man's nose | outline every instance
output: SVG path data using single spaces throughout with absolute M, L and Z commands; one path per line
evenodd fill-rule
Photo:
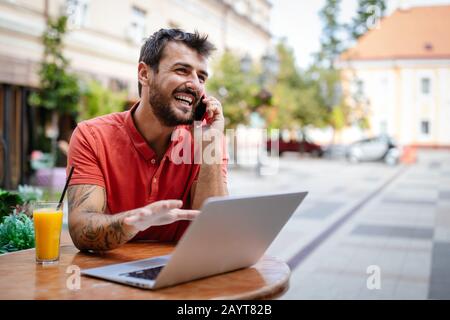
M 187 82 L 186 85 L 189 89 L 193 91 L 199 96 L 203 90 L 203 86 L 197 78 L 197 81 L 193 80 Z

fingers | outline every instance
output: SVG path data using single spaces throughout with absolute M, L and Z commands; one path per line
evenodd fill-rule
M 171 211 L 171 212 L 176 220 L 194 220 L 200 213 L 200 211 L 198 210 L 189 210 L 175 209 Z
M 213 115 L 220 114 L 221 112 L 221 104 L 218 100 L 213 97 L 207 97 L 209 98 L 204 98 L 203 101 L 207 106 L 206 111 L 208 115 L 209 118 L 213 118 L 215 116 Z
M 135 213 L 123 219 L 125 225 L 131 226 L 138 231 L 142 231 L 147 229 L 148 227 L 153 226 L 164 225 L 172 223 L 179 220 L 194 220 L 201 212 L 197 210 L 185 210 L 176 208 L 168 210 L 169 211 L 161 210 L 159 212 L 146 208 L 142 208 L 141 211 Z M 161 203 L 160 207 L 161 206 L 175 205 L 176 207 L 179 203 Z M 159 202 L 165 202 L 164 200 Z
M 153 226 L 169 224 L 179 220 L 194 220 L 201 212 L 197 210 L 188 210 L 180 209 L 183 203 L 181 200 L 161 200 L 153 203 L 145 207 L 138 209 L 128 216 L 124 218 L 123 222 L 127 225 L 132 226 L 140 231 L 144 230 L 153 225 Z
M 181 200 L 161 200 L 163 201 L 158 201 L 153 203 L 149 205 L 150 209 L 155 212 L 161 212 L 168 211 L 173 209 L 177 209 L 182 207 L 183 203 Z

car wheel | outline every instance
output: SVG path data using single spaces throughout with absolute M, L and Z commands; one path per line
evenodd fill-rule
M 398 159 L 396 157 L 390 156 L 386 156 L 384 160 L 386 164 L 390 166 L 394 166 L 398 164 Z
M 318 150 L 314 150 L 311 152 L 311 156 L 315 158 L 319 158 L 321 155 L 320 151 Z

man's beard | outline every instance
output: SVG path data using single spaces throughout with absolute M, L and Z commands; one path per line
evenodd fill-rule
M 179 125 L 191 125 L 194 121 L 194 105 L 185 117 L 181 117 L 176 114 L 175 109 L 176 107 L 171 104 L 173 97 L 162 94 L 161 90 L 158 85 L 152 83 L 149 87 L 149 102 L 154 114 L 163 125 L 169 127 L 173 127 Z

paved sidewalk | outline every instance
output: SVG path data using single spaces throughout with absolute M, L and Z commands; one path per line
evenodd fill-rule
M 419 163 L 409 166 L 388 167 L 382 164 L 373 163 L 353 165 L 338 161 L 298 159 L 297 157 L 283 158 L 278 176 L 259 178 L 251 172 L 240 170 L 230 170 L 230 190 L 232 194 L 245 194 L 276 191 L 309 190 L 308 198 L 285 227 L 267 252 L 286 260 L 292 268 L 291 287 L 281 299 L 450 299 L 450 152 L 428 152 L 419 153 Z M 376 283 L 378 273 L 380 288 L 367 289 Z

